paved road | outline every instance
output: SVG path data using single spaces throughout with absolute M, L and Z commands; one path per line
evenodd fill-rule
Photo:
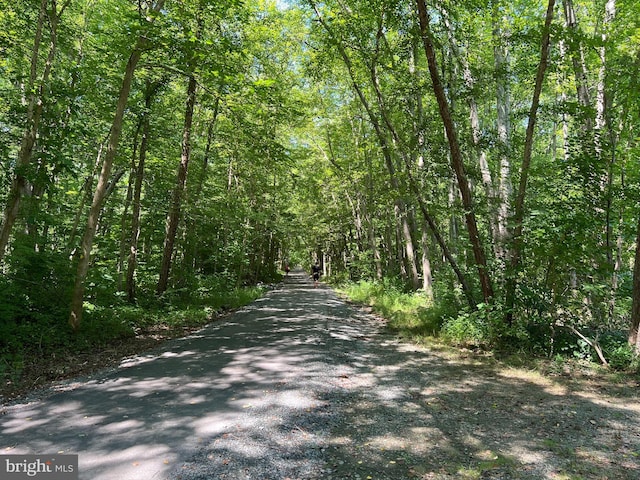
M 341 376 L 336 360 L 339 351 L 357 349 L 364 332 L 347 319 L 354 313 L 326 287 L 315 288 L 303 272 L 293 272 L 283 285 L 237 313 L 188 337 L 170 342 L 160 349 L 123 362 L 120 368 L 85 381 L 72 382 L 41 398 L 6 408 L 0 419 L 0 454 L 46 454 L 57 453 L 78 454 L 80 478 L 86 480 L 189 478 L 189 470 L 199 470 L 197 458 L 211 451 L 211 442 L 229 442 L 230 437 L 245 435 L 241 445 L 224 445 L 225 453 L 218 453 L 220 465 L 230 461 L 221 456 L 241 456 L 244 463 L 267 462 L 270 469 L 291 468 L 306 470 L 309 477 L 321 466 L 322 423 L 314 420 L 323 410 L 318 394 L 330 380 Z M 264 428 L 272 430 L 262 438 L 255 437 Z M 198 478 L 215 478 L 201 471 Z

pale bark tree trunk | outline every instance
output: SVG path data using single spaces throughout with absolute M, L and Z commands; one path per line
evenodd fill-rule
M 77 267 L 76 276 L 71 303 L 71 310 L 69 322 L 73 329 L 79 328 L 81 322 L 85 287 L 84 283 L 89 269 L 91 251 L 104 199 L 106 193 L 112 166 L 115 158 L 122 127 L 124 113 L 135 69 L 142 53 L 142 43 L 147 43 L 139 40 L 138 48 L 135 48 L 128 61 L 116 108 L 116 113 L 112 126 L 107 149 L 94 195 L 81 245 L 81 249 Z
M 579 105 L 585 109 L 590 108 L 591 103 L 588 85 L 586 64 L 584 56 L 584 50 L 580 41 L 575 47 L 575 37 L 578 37 L 578 22 L 573 4 L 573 0 L 563 0 L 563 7 L 565 23 L 571 32 L 574 38 L 569 43 L 576 85 L 577 94 Z M 593 128 L 593 123 L 590 115 L 584 115 L 584 129 L 590 132 Z
M 433 289 L 433 282 L 430 258 L 429 257 L 429 238 L 427 228 L 423 228 L 422 231 L 421 241 L 422 257 L 423 284 L 422 288 L 426 295 L 429 301 L 433 301 L 434 296 Z
M 89 203 L 92 196 L 93 183 L 96 176 L 101 167 L 104 149 L 108 136 L 99 146 L 98 151 L 91 174 L 86 178 L 80 190 L 84 192 L 76 211 L 68 242 L 68 248 L 70 252 L 70 259 L 75 255 L 75 241 L 86 204 Z
M 380 252 L 377 244 L 375 230 L 371 218 L 365 213 L 366 217 L 369 247 L 373 255 L 373 260 L 375 268 L 376 275 L 376 279 L 382 280 L 383 276 L 382 262 Z
M 562 148 L 563 154 L 562 158 L 566 162 L 570 159 L 569 130 L 569 124 L 567 118 L 567 113 L 563 111 L 560 120 L 562 127 L 561 129 L 562 133 Z M 565 79 L 563 76 L 558 76 L 557 82 L 558 90 L 561 91 L 560 96 L 560 101 L 561 105 L 565 105 L 567 102 L 567 93 L 559 87 Z M 558 43 L 560 56 L 564 64 L 564 62 L 567 52 L 566 41 L 562 39 Z M 557 140 L 554 135 L 554 141 L 557 149 Z M 556 157 L 556 149 L 554 149 L 554 160 Z
M 595 125 L 594 139 L 596 156 L 599 162 L 603 162 L 604 138 L 607 125 L 607 119 L 606 119 L 608 103 L 606 88 L 607 64 L 607 53 L 608 29 L 615 15 L 615 0 L 607 0 L 605 8 L 605 14 L 602 25 L 601 41 L 601 45 L 598 49 L 598 53 L 600 60 L 600 66 L 598 74 Z M 604 194 L 610 181 L 610 172 L 608 172 L 601 180 L 601 189 Z M 607 254 L 609 262 L 611 263 L 610 244 L 610 235 L 609 226 L 607 225 L 606 239 Z
M 415 162 L 419 170 L 423 169 L 425 165 L 424 154 L 425 143 L 424 120 L 424 112 L 422 100 L 422 95 L 417 91 L 415 97 L 411 99 L 415 102 L 412 109 L 413 113 L 412 118 L 413 133 L 417 141 Z M 420 239 L 422 266 L 422 289 L 430 302 L 434 299 L 432 271 L 430 257 L 430 251 L 428 225 L 425 221 L 421 231 L 421 239 Z M 419 71 L 416 67 L 416 60 L 420 45 L 417 38 L 413 37 L 412 40 L 409 61 L 409 74 L 414 78 L 415 84 L 419 84 L 421 80 Z M 422 180 L 420 190 L 424 190 L 424 183 Z M 408 163 L 407 167 L 410 173 L 410 164 Z M 412 182 L 411 176 L 408 182 Z
M 474 211 L 474 204 L 466 173 L 455 127 L 450 111 L 444 88 L 442 84 L 438 70 L 434 47 L 432 42 L 427 9 L 424 0 L 417 0 L 420 28 L 425 51 L 427 58 L 434 91 L 446 132 L 450 150 L 452 167 L 456 175 L 457 181 L 465 211 L 465 219 L 478 273 L 483 296 L 485 302 L 490 302 L 493 296 L 493 290 L 483 245 L 480 238 Z
M 360 202 L 359 198 L 353 199 L 349 192 L 345 192 L 345 196 L 348 203 L 351 209 L 353 221 L 353 224 L 355 228 L 355 241 L 357 248 L 358 252 L 362 252 L 363 248 L 362 249 L 364 235 L 363 222 L 361 212 Z M 347 243 L 345 241 L 345 246 Z
M 608 127 L 610 142 L 608 148 L 610 155 L 605 173 L 602 180 L 602 189 L 605 200 L 605 238 L 606 260 L 611 273 L 611 287 L 609 295 L 609 320 L 613 319 L 615 305 L 617 285 L 617 270 L 614 255 L 615 248 L 613 239 L 614 233 L 613 229 L 612 204 L 613 169 L 615 161 L 616 141 L 614 132 L 608 121 L 608 112 L 610 100 L 606 87 L 607 69 L 607 46 L 609 34 L 608 30 L 616 15 L 616 0 L 607 0 L 605 7 L 605 12 L 602 26 L 601 45 L 599 49 L 600 65 L 597 88 L 597 97 L 595 131 L 596 154 L 603 163 L 605 155 L 605 131 Z
M 448 226 L 449 240 L 453 251 L 457 253 L 457 248 L 460 230 L 459 220 L 456 214 L 450 213 L 448 220 Z M 452 178 L 448 181 L 447 204 L 448 210 L 451 212 L 455 212 L 459 209 L 456 207 L 459 196 L 459 190 L 456 184 L 456 180 Z
M 505 248 L 509 241 L 509 235 L 507 226 L 511 213 L 510 204 L 512 196 L 511 168 L 510 115 L 511 108 L 510 103 L 509 80 L 509 63 L 508 34 L 502 27 L 502 19 L 496 6 L 494 10 L 494 24 L 493 28 L 494 46 L 494 67 L 496 74 L 497 137 L 500 169 L 498 193 L 498 234 L 497 241 L 499 258 L 505 261 Z
M 127 190 L 125 195 L 124 206 L 121 217 L 121 223 L 120 246 L 117 267 L 118 277 L 117 284 L 117 288 L 120 292 L 124 291 L 125 280 L 124 263 L 127 256 L 127 246 L 131 241 L 127 234 L 128 228 L 127 228 L 129 217 L 129 209 L 132 203 L 134 194 L 134 188 L 137 166 L 136 168 L 138 153 L 138 144 L 141 130 L 143 129 L 144 118 L 140 118 L 137 125 L 132 144 L 132 154 L 127 185 Z
M 32 50 L 29 76 L 25 89 L 27 93 L 25 128 L 22 137 L 16 163 L 16 168 L 7 199 L 0 230 L 0 261 L 4 257 L 13 227 L 18 216 L 21 200 L 27 186 L 25 171 L 31 162 L 41 120 L 48 83 L 57 47 L 57 29 L 60 18 L 70 1 L 65 2 L 59 13 L 56 0 L 52 0 L 48 11 L 49 0 L 41 0 Z M 46 61 L 40 78 L 38 81 L 38 64 L 44 26 L 47 17 L 49 22 L 50 42 Z
M 377 279 L 382 281 L 383 273 L 382 260 L 373 221 L 369 213 L 370 195 L 367 195 L 362 204 L 363 215 L 366 225 L 366 229 L 369 248 L 373 255 L 373 262 L 375 269 Z M 373 183 L 372 164 L 371 160 L 368 154 L 364 152 L 364 159 L 367 166 L 367 174 L 366 178 L 367 186 L 367 192 L 373 192 L 374 188 Z M 354 140 L 357 151 L 360 151 L 360 139 L 361 135 L 358 134 L 362 123 L 362 120 L 357 130 L 352 124 L 352 130 L 354 133 Z
M 515 295 L 517 279 L 517 271 L 520 265 L 523 247 L 523 239 L 524 207 L 533 147 L 533 140 L 539 102 L 548 61 L 550 45 L 550 29 L 554 13 L 555 0 L 549 0 L 546 13 L 541 44 L 541 53 L 535 80 L 534 92 L 528 118 L 528 123 L 526 131 L 523 158 L 520 173 L 520 181 L 514 208 L 513 246 L 510 252 L 510 256 L 506 282 L 506 316 L 505 320 L 510 325 L 513 320 L 513 310 L 515 303 Z
M 393 232 L 395 232 L 394 224 L 389 224 L 395 220 L 395 219 L 388 218 L 388 222 L 385 226 L 384 237 L 384 251 L 386 254 L 386 272 L 395 271 L 398 269 L 396 260 L 396 256 L 393 251 L 394 245 L 393 236 Z
M 89 268 L 91 252 L 98 222 L 108 185 L 112 167 L 116 155 L 123 124 L 124 115 L 135 70 L 143 52 L 148 43 L 148 39 L 142 34 L 137 40 L 134 48 L 128 60 L 119 94 L 106 152 L 101 171 L 93 198 L 82 242 L 80 255 L 78 262 L 74 287 L 72 294 L 69 322 L 73 329 L 79 328 L 82 317 L 85 286 L 85 281 Z M 157 13 L 164 6 L 164 0 L 158 0 L 153 8 Z

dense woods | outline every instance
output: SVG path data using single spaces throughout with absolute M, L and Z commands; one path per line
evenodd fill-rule
M 284 262 L 307 268 L 316 258 L 335 281 L 371 282 L 421 298 L 435 333 L 492 347 L 512 347 L 538 354 L 580 356 L 627 369 L 640 345 L 640 134 L 640 13 L 635 0 L 544 0 L 432 2 L 367 1 L 167 0 L 0 0 L 0 202 L 3 211 L 0 229 L 0 375 L 14 375 L 30 354 L 46 355 L 83 337 L 90 344 L 136 333 L 141 324 L 182 307 L 190 315 L 210 316 L 212 296 L 278 280 Z M 228 300 L 220 300 L 214 308 L 229 308 Z

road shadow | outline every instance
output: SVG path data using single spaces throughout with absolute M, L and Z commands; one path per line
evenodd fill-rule
M 123 362 L 116 371 L 102 374 L 88 381 L 71 381 L 59 386 L 56 391 L 29 402 L 5 407 L 0 418 L 0 447 L 4 453 L 79 453 L 81 477 L 89 479 L 163 478 L 209 440 L 265 420 L 248 418 L 254 413 L 282 410 L 272 427 L 285 431 L 291 423 L 302 429 L 303 421 L 288 417 L 310 413 L 320 406 L 313 393 L 330 364 L 328 324 L 335 315 L 342 317 L 344 306 L 326 286 L 315 288 L 303 272 L 295 272 L 278 288 L 225 320 L 212 324 L 188 337 L 171 341 L 159 348 Z M 349 331 L 341 331 L 336 335 L 351 335 Z
M 533 479 L 572 478 L 627 478 L 640 467 L 640 414 L 638 406 L 610 396 L 596 397 L 566 390 L 561 385 L 514 370 L 504 370 L 469 359 L 456 360 L 397 341 L 377 319 L 347 305 L 322 283 L 316 289 L 306 273 L 294 270 L 275 290 L 240 311 L 191 335 L 168 342 L 163 347 L 123 362 L 116 371 L 106 372 L 90 380 L 64 383 L 57 391 L 32 401 L 5 407 L 0 416 L 0 447 L 3 453 L 78 453 L 81 479 L 302 479 L 516 478 Z

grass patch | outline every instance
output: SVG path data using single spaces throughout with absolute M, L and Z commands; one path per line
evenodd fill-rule
M 614 367 L 606 369 L 588 360 L 557 354 L 551 359 L 529 345 L 533 341 L 522 326 L 509 330 L 504 324 L 502 311 L 497 307 L 480 305 L 477 312 L 468 312 L 453 298 L 445 297 L 433 303 L 422 292 L 407 292 L 391 280 L 376 281 L 361 281 L 357 283 L 343 283 L 335 288 L 342 296 L 355 303 L 370 306 L 373 311 L 386 319 L 388 329 L 411 342 L 424 345 L 448 355 L 458 356 L 462 349 L 476 353 L 482 353 L 484 358 L 511 367 L 532 370 L 546 376 L 574 378 L 578 377 L 587 379 L 595 375 L 616 384 L 624 384 L 630 381 L 637 381 L 640 370 L 640 357 L 634 357 L 632 364 L 622 371 L 616 371 Z M 627 355 L 626 349 L 620 348 L 622 354 Z
M 356 303 L 368 305 L 376 312 L 388 320 L 388 328 L 406 338 L 416 341 L 420 341 L 427 337 L 437 336 L 441 324 L 438 316 L 434 314 L 433 307 L 426 295 L 418 292 L 405 293 L 397 286 L 389 282 L 381 282 L 359 281 L 361 282 L 344 285 L 338 289 L 339 293 Z

